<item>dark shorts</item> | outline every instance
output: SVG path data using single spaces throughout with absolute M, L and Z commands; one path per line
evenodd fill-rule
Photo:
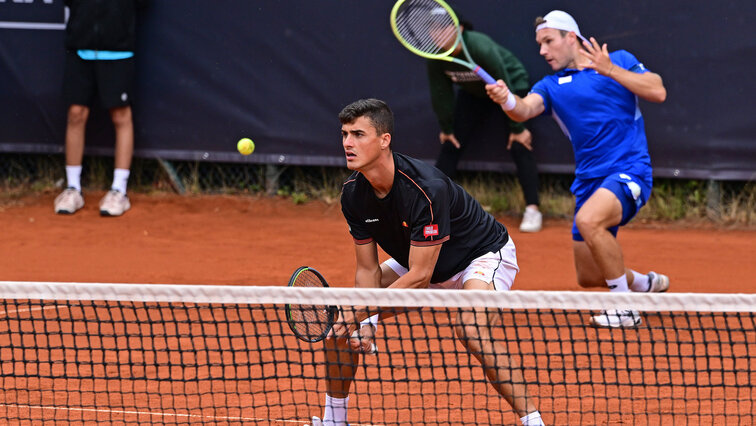
M 79 105 L 92 106 L 96 95 L 102 106 L 108 109 L 130 105 L 134 86 L 135 65 L 133 57 L 125 59 L 113 60 L 82 60 L 75 51 L 67 51 L 64 75 L 63 94 L 67 105 L 75 104 Z
M 605 188 L 613 192 L 622 205 L 622 218 L 620 224 L 607 229 L 616 237 L 619 227 L 628 223 L 646 203 L 650 197 L 652 184 L 650 179 L 644 179 L 628 173 L 616 173 L 604 178 L 582 180 L 576 179 L 571 188 L 576 198 L 575 203 L 575 216 L 584 203 L 600 188 Z M 573 219 L 572 234 L 574 241 L 584 241 Z

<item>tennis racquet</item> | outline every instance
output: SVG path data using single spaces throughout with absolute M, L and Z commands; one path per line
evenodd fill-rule
M 298 338 L 307 342 L 318 342 L 325 338 L 332 327 L 338 315 L 338 309 L 336 306 L 318 305 L 303 305 L 287 304 L 285 310 L 288 323 L 291 329 Z M 304 266 L 299 268 L 295 271 L 290 279 L 288 287 L 329 287 L 323 276 L 315 269 Z
M 398 0 L 391 11 L 390 20 L 392 30 L 400 43 L 412 52 L 424 58 L 449 61 L 465 66 L 474 72 L 488 84 L 495 84 L 496 82 L 490 75 L 472 60 L 462 38 L 462 34 L 459 28 L 459 20 L 450 6 L 441 0 Z M 451 54 L 460 46 L 466 60 L 458 59 Z
M 338 317 L 339 307 L 330 305 L 308 305 L 286 304 L 285 309 L 288 324 L 293 333 L 301 340 L 312 343 L 321 341 L 327 336 Z M 325 288 L 329 287 L 327 281 L 316 269 L 305 266 L 301 266 L 295 271 L 289 281 L 288 287 L 314 287 Z M 377 353 L 377 348 L 373 342 L 371 349 L 366 353 Z M 356 329 L 352 336 L 359 339 L 359 333 Z

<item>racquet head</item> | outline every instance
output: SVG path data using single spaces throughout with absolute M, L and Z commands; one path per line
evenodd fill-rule
M 285 308 L 287 321 L 291 329 L 298 338 L 307 342 L 318 342 L 325 338 L 332 327 L 337 317 L 338 309 L 336 306 L 321 305 L 307 305 L 287 304 Z M 288 285 L 291 287 L 328 287 L 327 282 L 319 272 L 312 268 L 304 266 L 299 268 L 293 273 Z
M 404 46 L 417 55 L 430 59 L 444 59 L 452 53 L 460 42 L 459 20 L 449 5 L 440 0 L 398 0 L 391 12 L 390 18 L 392 30 L 397 38 Z

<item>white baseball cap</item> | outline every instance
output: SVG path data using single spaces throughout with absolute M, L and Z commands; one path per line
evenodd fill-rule
M 587 42 L 586 38 L 581 35 L 578 25 L 571 15 L 561 10 L 553 10 L 544 16 L 543 18 L 545 22 L 541 23 L 536 27 L 536 31 L 546 28 L 551 28 L 566 31 L 573 32 L 582 40 Z

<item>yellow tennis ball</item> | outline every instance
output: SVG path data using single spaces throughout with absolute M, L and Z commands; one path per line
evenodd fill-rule
M 243 138 L 238 141 L 237 146 L 238 151 L 244 155 L 249 155 L 254 152 L 255 146 L 254 142 L 248 138 Z

